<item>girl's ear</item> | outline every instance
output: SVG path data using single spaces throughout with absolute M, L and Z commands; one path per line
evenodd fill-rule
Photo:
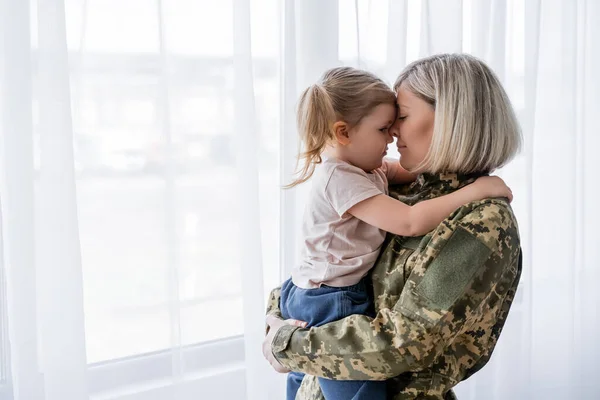
M 338 121 L 334 123 L 333 128 L 334 135 L 337 142 L 342 145 L 347 145 L 350 143 L 349 132 L 349 128 L 347 123 L 343 121 Z

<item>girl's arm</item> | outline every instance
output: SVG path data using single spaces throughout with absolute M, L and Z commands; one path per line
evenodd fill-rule
M 399 160 L 390 158 L 388 158 L 383 161 L 385 165 L 386 169 L 386 174 L 389 184 L 402 184 L 411 183 L 415 181 L 418 175 L 410 172 L 404 169 L 400 164 Z
M 348 210 L 349 214 L 373 226 L 391 233 L 403 236 L 420 236 L 432 230 L 437 226 L 456 209 L 465 204 L 486 198 L 501 197 L 512 199 L 512 193 L 501 178 L 486 176 L 478 179 L 473 183 L 448 195 L 421 202 L 413 206 L 409 206 L 397 200 L 383 194 L 372 197 L 360 202 Z

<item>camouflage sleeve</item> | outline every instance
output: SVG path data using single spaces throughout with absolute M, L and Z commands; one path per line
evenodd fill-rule
M 408 260 L 415 264 L 394 307 L 381 309 L 374 319 L 361 315 L 354 315 L 326 325 L 309 329 L 285 326 L 278 331 L 273 342 L 273 351 L 280 363 L 289 369 L 325 378 L 341 380 L 384 380 L 409 371 L 421 370 L 431 365 L 434 361 L 471 322 L 482 318 L 495 319 L 490 304 L 500 299 L 508 288 L 498 284 L 514 265 L 513 261 L 520 251 L 517 227 L 510 208 L 497 201 L 486 201 L 473 210 L 460 209 L 434 231 L 428 244 Z M 474 347 L 467 350 L 476 353 L 484 351 L 484 344 L 474 343 Z
M 277 287 L 271 291 L 267 302 L 267 306 L 266 315 L 274 314 L 279 317 L 281 317 L 280 305 L 281 287 Z
M 280 307 L 281 287 L 277 287 L 271 291 L 268 298 L 267 303 L 266 315 L 270 315 L 272 314 L 280 318 L 282 318 Z M 265 334 L 269 333 L 268 332 L 268 325 L 266 325 L 265 330 Z

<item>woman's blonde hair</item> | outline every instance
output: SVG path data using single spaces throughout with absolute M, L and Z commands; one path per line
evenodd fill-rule
M 435 111 L 432 142 L 424 160 L 414 171 L 435 173 L 446 172 L 467 173 L 488 173 L 508 163 L 518 152 L 522 143 L 521 130 L 509 99 L 496 75 L 484 62 L 472 56 L 464 54 L 441 54 L 425 58 L 408 65 L 395 82 L 394 89 L 397 93 L 401 86 L 432 105 Z
M 335 138 L 333 130 L 334 123 L 338 121 L 344 121 L 352 127 L 356 126 L 380 104 L 396 105 L 396 96 L 389 86 L 373 74 L 369 72 L 349 67 L 338 67 L 326 71 L 318 83 L 312 85 L 302 92 L 300 97 L 297 113 L 297 126 L 303 146 L 303 150 L 298 157 L 298 163 L 304 164 L 298 169 L 296 179 L 285 188 L 290 188 L 304 182 L 310 178 L 314 172 L 316 165 L 322 162 L 321 154 L 325 149 Z

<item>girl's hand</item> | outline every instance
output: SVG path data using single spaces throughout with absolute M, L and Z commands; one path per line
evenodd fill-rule
M 512 202 L 513 198 L 513 195 L 511 190 L 501 178 L 497 176 L 484 176 L 479 178 L 473 183 L 481 193 L 481 197 L 484 198 L 504 197 L 508 198 L 509 202 Z
M 268 315 L 266 318 L 266 322 L 268 326 L 268 332 L 263 342 L 262 348 L 263 354 L 265 358 L 275 370 L 276 372 L 283 373 L 291 372 L 289 370 L 282 366 L 274 356 L 272 350 L 272 343 L 279 329 L 286 324 L 303 328 L 306 327 L 306 322 L 295 320 L 293 319 L 283 320 L 273 315 Z

